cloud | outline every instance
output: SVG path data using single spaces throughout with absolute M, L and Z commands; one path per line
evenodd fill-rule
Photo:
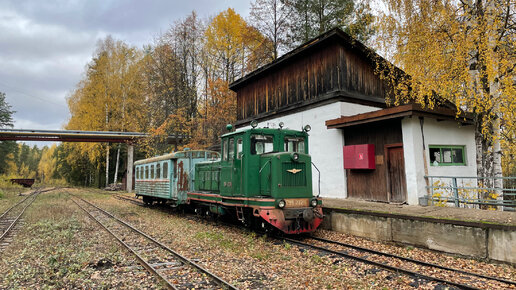
M 155 36 L 167 30 L 174 21 L 184 18 L 195 10 L 200 17 L 213 16 L 229 7 L 233 8 L 245 17 L 248 13 L 249 2 L 240 0 L 215 1 L 211 0 L 192 0 L 188 1 L 152 0 L 145 1 L 135 0 L 54 0 L 50 1 L 28 0 L 1 0 L 0 8 L 0 92 L 6 92 L 7 100 L 17 112 L 14 116 L 15 128 L 36 129 L 59 129 L 67 122 L 69 115 L 66 103 L 66 96 L 73 90 L 84 74 L 86 65 L 90 62 L 98 40 L 110 35 L 131 45 L 140 47 L 151 42 Z

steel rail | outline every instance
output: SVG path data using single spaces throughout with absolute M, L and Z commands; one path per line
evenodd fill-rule
M 299 245 L 315 249 L 321 251 L 333 254 L 355 260 L 357 260 L 364 263 L 373 265 L 396 272 L 402 273 L 411 276 L 425 279 L 431 281 L 435 281 L 458 287 L 458 288 L 463 289 L 480 289 L 478 288 L 463 284 L 446 280 L 440 278 L 434 277 L 419 273 L 404 269 L 373 261 L 367 259 L 344 253 L 326 248 L 302 242 L 298 240 L 290 238 L 282 237 L 275 237 L 275 238 Z
M 126 222 L 118 218 L 112 214 L 90 202 L 83 199 L 79 197 L 75 196 L 77 198 L 83 201 L 88 204 L 122 224 L 129 228 L 131 230 L 143 236 L 159 246 L 163 249 L 171 253 L 178 258 L 183 262 L 192 266 L 211 277 L 217 284 L 225 288 L 234 290 L 238 289 L 224 280 L 198 264 L 171 249 L 167 246 L 160 242 Z
M 392 254 L 374 250 L 340 242 L 312 236 L 307 239 L 311 239 L 323 242 L 330 243 L 354 249 L 371 253 L 388 257 L 394 258 L 421 265 L 426 266 L 437 268 L 448 271 L 455 272 L 467 275 L 474 276 L 485 279 L 492 280 L 512 285 L 516 285 L 516 281 L 507 280 L 502 278 L 484 275 L 466 271 L 458 269 L 452 268 L 447 267 L 432 263 L 400 256 Z
M 32 197 L 32 201 L 31 199 L 23 208 L 20 214 L 19 214 L 2 234 L 0 237 L 0 241 L 3 240 L 16 224 L 29 206 L 32 204 L 37 197 L 42 191 L 41 190 L 37 190 L 26 198 L 24 199 L 8 210 L 9 212 L 13 208 L 20 205 L 24 202 L 30 197 Z M 7 212 L 2 215 L 3 218 Z
M 381 252 L 369 249 L 343 243 L 335 241 L 328 240 L 321 238 L 311 236 L 307 239 L 312 239 L 330 243 L 332 243 L 351 248 L 368 252 L 375 254 L 382 255 L 422 265 L 459 273 L 474 276 L 485 279 L 492 280 L 512 285 L 516 285 L 515 281 L 506 280 L 501 278 L 483 275 L 465 271 L 459 269 L 449 268 L 435 264 L 430 263 L 422 261 L 399 256 L 392 254 Z M 426 278 L 428 280 L 432 280 L 449 284 L 456 283 L 442 279 L 429 276 L 427 277 L 423 274 L 393 267 L 391 270 L 400 272 L 407 271 L 403 273 L 413 276 L 418 276 L 422 278 Z M 120 199 L 127 200 L 136 204 L 142 205 L 142 203 L 132 198 L 121 195 L 115 195 L 115 197 Z M 477 288 L 462 284 L 452 284 L 455 286 L 467 289 L 479 289 Z M 385 268 L 386 264 L 380 264 L 380 266 Z M 343 253 L 338 252 L 337 255 L 343 255 Z M 371 264 L 376 264 L 377 262 L 371 261 Z M 235 226 L 232 224 L 223 223 L 227 225 Z M 310 244 L 305 244 L 307 245 L 316 247 L 318 247 Z M 353 255 L 351 258 L 355 259 Z M 287 239 L 285 238 L 280 238 L 281 239 Z M 363 260 L 370 261 L 365 259 Z
M 110 234 L 123 246 L 136 257 L 142 266 L 148 271 L 156 276 L 170 289 L 179 289 L 172 284 L 162 275 L 153 267 L 142 257 L 127 244 L 116 234 L 91 214 L 87 209 L 82 206 L 74 199 L 71 200 L 86 213 L 96 222 Z
M 2 218 L 14 208 L 25 201 L 26 200 L 34 194 L 35 193 L 32 193 L 28 195 L 23 199 L 17 203 L 12 206 L 8 209 L 1 215 L 0 214 L 0 219 Z
M 139 200 L 135 198 L 129 197 L 123 195 L 117 194 L 113 194 L 115 195 L 111 195 L 114 197 L 121 200 L 126 200 L 135 204 L 139 205 L 143 205 L 143 203 Z

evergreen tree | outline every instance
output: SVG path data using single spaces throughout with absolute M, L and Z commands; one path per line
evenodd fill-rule
M 5 93 L 1 92 L 0 93 L 0 128 L 3 127 L 13 127 L 13 122 L 12 115 L 16 112 L 11 110 L 11 106 L 6 102 L 5 97 L 6 97 Z
M 13 161 L 15 154 L 16 156 L 17 146 L 16 142 L 12 141 L 0 141 L 0 174 L 4 174 L 7 173 L 8 165 L 8 161 Z M 11 110 L 11 106 L 6 102 L 5 98 L 6 96 L 4 92 L 0 92 L 0 128 L 7 127 L 12 127 L 13 123 L 12 114 L 15 112 Z
M 374 32 L 373 27 L 374 18 L 366 2 L 360 2 L 352 0 L 294 0 L 288 1 L 283 1 L 293 9 L 290 38 L 291 42 L 294 47 L 311 39 L 337 26 L 362 41 L 366 42 Z

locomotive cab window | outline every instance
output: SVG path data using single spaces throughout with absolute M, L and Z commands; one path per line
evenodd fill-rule
M 274 148 L 273 136 L 265 135 L 251 135 L 251 153 L 252 155 L 261 154 L 272 152 L 273 152 Z
M 242 158 L 243 152 L 242 153 L 243 149 L 243 142 L 242 138 L 239 138 L 238 140 L 237 138 L 236 155 L 237 153 L 236 158 L 240 160 Z
M 285 152 L 291 152 L 306 153 L 305 150 L 305 139 L 302 137 L 285 137 L 284 141 L 285 147 Z
M 223 161 L 227 161 L 228 159 L 228 153 L 227 155 L 228 148 L 228 140 L 226 139 L 221 142 L 223 142 L 222 149 L 222 159 Z
M 230 138 L 229 141 L 229 150 L 228 154 L 229 160 L 230 161 L 234 160 L 235 149 L 234 144 L 234 138 Z

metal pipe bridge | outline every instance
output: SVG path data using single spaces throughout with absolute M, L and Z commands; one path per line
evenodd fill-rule
M 31 141 L 66 142 L 92 142 L 123 143 L 127 144 L 128 159 L 127 162 L 127 187 L 128 192 L 132 192 L 133 178 L 133 166 L 134 148 L 133 144 L 138 142 L 140 140 L 151 136 L 147 133 L 131 132 L 99 131 L 58 130 L 42 130 L 20 129 L 0 129 L 0 141 L 5 141 L 9 140 L 16 141 Z M 167 144 L 176 144 L 183 139 L 183 136 L 177 135 L 171 135 L 166 138 Z

